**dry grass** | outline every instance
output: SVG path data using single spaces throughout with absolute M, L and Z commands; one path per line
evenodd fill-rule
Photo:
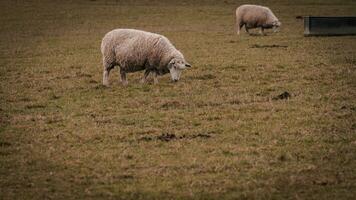
M 241 2 L 231 1 L 124 1 L 0 1 L 0 34 L 0 199 L 79 199 L 83 198 L 124 199 L 351 199 L 356 195 L 356 49 L 355 37 L 302 37 L 302 22 L 294 18 L 298 15 L 355 15 L 356 3 L 350 0 L 346 1 L 254 1 L 271 7 L 283 24 L 281 32 L 263 37 L 243 34 L 238 38 L 234 32 L 234 10 Z M 101 39 L 106 32 L 117 27 L 137 28 L 164 34 L 182 51 L 193 67 L 185 72 L 180 82 L 174 84 L 169 81 L 169 76 L 162 77 L 158 85 L 138 83 L 142 73 L 128 74 L 129 86 L 123 87 L 117 83 L 118 75 L 117 69 L 110 78 L 111 88 L 101 87 L 102 71 L 100 49 Z M 272 99 L 285 91 L 292 95 L 287 99 Z

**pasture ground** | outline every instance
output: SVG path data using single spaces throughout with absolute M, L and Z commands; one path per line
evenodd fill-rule
M 264 36 L 248 36 L 245 32 L 238 38 L 234 31 L 234 11 L 237 6 L 248 1 L 195 1 L 191 0 L 175 1 L 74 0 L 70 1 L 15 1 L 5 0 L 0 3 L 0 199 L 251 199 L 354 199 L 356 191 L 356 37 L 303 37 L 303 22 L 294 18 L 298 15 L 355 15 L 356 2 L 351 0 L 339 1 L 279 0 L 247 2 L 269 6 L 282 22 L 281 32 Z M 168 74 L 160 78 L 158 85 L 138 83 L 143 72 L 128 75 L 129 84 L 126 88 L 118 84 L 118 69 L 110 75 L 111 88 L 101 86 L 102 76 L 100 45 L 103 34 L 115 28 L 137 28 L 166 35 L 194 66 L 183 73 L 181 81 L 175 84 L 171 83 Z M 289 99 L 274 100 L 273 98 L 286 91 L 292 95 Z

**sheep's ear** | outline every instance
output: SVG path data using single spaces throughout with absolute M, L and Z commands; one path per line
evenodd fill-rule
M 175 62 L 175 61 L 173 58 L 168 64 L 168 69 L 170 69 L 174 66 Z
M 172 59 L 169 63 L 170 65 L 174 65 L 175 63 L 175 59 Z
M 185 63 L 186 68 L 187 67 L 191 67 L 192 66 L 188 63 Z

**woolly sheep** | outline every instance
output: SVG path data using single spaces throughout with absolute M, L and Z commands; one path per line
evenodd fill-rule
M 273 28 L 275 33 L 277 30 L 277 28 L 281 26 L 281 22 L 278 19 L 268 7 L 261 6 L 257 5 L 240 5 L 236 10 L 236 24 L 237 32 L 238 36 L 240 33 L 240 29 L 244 26 L 247 33 L 249 33 L 249 29 L 253 28 L 257 28 L 260 27 L 261 34 L 264 35 L 264 29 L 268 29 Z
M 176 82 L 180 79 L 181 71 L 187 67 L 191 67 L 191 65 L 185 61 L 185 59 L 181 52 L 177 50 L 167 38 L 161 35 L 144 31 L 132 29 L 116 29 L 107 33 L 102 40 L 101 46 L 101 50 L 103 57 L 103 65 L 104 69 L 103 74 L 103 85 L 108 86 L 109 83 L 108 78 L 111 69 L 118 65 L 120 69 L 121 81 L 123 85 L 127 85 L 126 73 L 134 72 L 138 71 L 145 70 L 144 75 L 141 82 L 146 82 L 149 74 L 152 73 L 154 77 L 154 83 L 157 84 L 158 82 L 157 76 L 170 73 L 172 81 Z

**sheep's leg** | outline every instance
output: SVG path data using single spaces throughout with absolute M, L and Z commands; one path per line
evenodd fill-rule
M 144 73 L 144 75 L 142 79 L 141 78 L 141 83 L 146 83 L 148 75 L 150 74 L 150 70 L 146 69 Z
M 155 71 L 153 71 L 154 84 L 158 84 L 158 73 Z
M 128 82 L 126 78 L 126 72 L 124 70 L 120 69 L 121 81 L 124 86 L 128 85 Z
M 251 35 L 250 31 L 249 33 L 249 29 L 245 24 L 245 29 L 248 34 Z
M 264 30 L 263 26 L 262 28 L 261 26 L 260 33 L 261 35 L 265 35 Z
M 103 84 L 104 86 L 108 86 L 109 84 L 108 77 L 109 79 L 109 74 L 112 68 L 113 70 L 114 66 L 113 64 L 106 63 L 108 62 L 103 61 L 104 65 L 103 63 L 104 67 L 103 74 Z
M 238 31 L 237 33 L 239 36 L 240 32 L 240 31 L 244 25 L 245 24 L 239 24 L 238 27 Z
M 236 18 L 236 23 L 237 35 L 241 34 L 240 33 L 240 30 L 242 26 L 241 25 L 240 21 L 237 19 Z
M 109 76 L 110 69 L 105 69 L 104 67 L 103 76 L 103 84 L 104 86 L 108 86 L 109 84 L 108 78 Z

